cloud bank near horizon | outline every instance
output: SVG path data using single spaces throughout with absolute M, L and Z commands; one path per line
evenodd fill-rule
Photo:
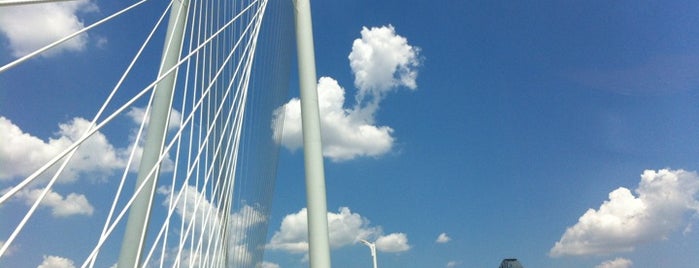
M 568 228 L 557 243 L 551 248 L 549 255 L 553 257 L 589 255 L 601 255 L 622 252 L 631 252 L 639 245 L 665 239 L 672 233 L 683 227 L 691 225 L 688 215 L 696 215 L 699 211 L 699 201 L 695 198 L 699 190 L 699 177 L 696 172 L 680 170 L 661 169 L 657 171 L 653 170 L 645 170 L 641 176 L 641 180 L 635 190 L 636 196 L 627 188 L 621 187 L 609 193 L 609 199 L 603 202 L 598 209 L 590 209 L 581 216 L 576 224 Z

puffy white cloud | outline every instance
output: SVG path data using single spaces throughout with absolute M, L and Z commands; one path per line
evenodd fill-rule
M 0 169 L 0 181 L 12 180 L 21 177 L 26 177 L 81 138 L 83 134 L 90 126 L 90 122 L 84 118 L 76 117 L 65 123 L 59 124 L 59 129 L 54 136 L 45 141 L 26 132 L 6 118 L 0 115 Z M 88 176 L 94 180 L 102 180 L 125 167 L 131 151 L 134 147 L 135 131 L 134 129 L 130 145 L 125 148 L 118 148 L 113 145 L 102 132 L 96 132 L 82 144 L 68 165 L 59 181 L 63 183 L 74 182 L 82 176 Z M 135 148 L 136 151 L 129 171 L 137 171 L 143 149 L 141 144 Z M 162 161 L 161 171 L 167 172 L 174 170 L 174 163 L 169 156 Z M 142 117 L 142 109 L 134 108 L 127 113 L 134 121 L 137 116 Z M 175 120 L 177 127 L 179 124 L 180 113 L 174 109 L 170 120 Z
M 375 242 L 378 250 L 386 252 L 398 252 L 407 250 L 411 247 L 408 244 L 407 235 L 400 233 L 395 233 L 383 236 L 381 227 L 371 227 L 368 220 L 357 213 L 352 213 L 348 207 L 341 207 L 337 213 L 328 212 L 328 222 L 330 245 L 333 249 L 357 243 L 359 239 L 366 239 L 377 238 Z M 294 253 L 304 253 L 308 251 L 307 215 L 307 211 L 304 207 L 299 212 L 285 216 L 278 231 L 276 231 L 267 247 L 276 250 L 281 250 Z
M 331 247 L 335 248 L 355 243 L 359 239 L 366 238 L 378 230 L 368 226 L 369 222 L 359 214 L 351 212 L 349 208 L 341 207 L 338 213 L 328 212 L 328 224 Z M 307 231 L 307 209 L 303 208 L 299 212 L 285 216 L 278 231 L 274 234 L 268 247 L 272 249 L 278 249 L 296 253 L 303 253 L 308 250 Z
M 204 232 L 215 232 L 215 230 L 223 230 L 224 224 L 228 224 L 226 230 L 231 234 L 228 252 L 228 258 L 239 265 L 248 266 L 253 260 L 253 249 L 246 242 L 247 234 L 253 226 L 261 224 L 267 221 L 267 217 L 259 210 L 254 207 L 247 205 L 242 206 L 237 212 L 231 214 L 226 217 L 212 200 L 208 197 L 210 195 L 202 191 L 197 190 L 195 186 L 187 185 L 175 195 L 170 195 L 170 191 L 165 187 L 158 188 L 158 193 L 167 195 L 166 201 L 162 205 L 169 206 L 170 199 L 175 200 L 177 195 L 181 195 L 178 202 L 174 204 L 176 214 L 182 220 L 188 224 L 192 222 L 194 231 L 197 237 Z M 205 260 L 213 260 L 213 258 L 206 258 L 198 253 L 193 255 L 183 252 L 186 259 L 197 262 Z M 207 218 L 206 222 L 200 219 Z M 173 256 L 178 255 L 175 251 Z
M 94 209 L 85 196 L 81 194 L 71 193 L 65 197 L 53 191 L 49 191 L 39 205 L 51 208 L 53 217 L 65 217 L 75 215 L 93 215 Z M 34 189 L 30 190 L 23 190 L 17 193 L 15 197 L 25 201 L 26 205 L 31 205 L 36 201 L 43 190 L 41 189 Z
M 327 77 L 321 77 L 318 84 L 318 93 L 320 110 L 323 148 L 323 155 L 335 161 L 349 160 L 361 156 L 379 156 L 388 152 L 392 147 L 394 139 L 391 135 L 393 129 L 387 126 L 379 126 L 373 125 L 373 115 L 368 117 L 359 110 L 344 109 L 344 91 L 334 79 Z M 283 119 L 282 144 L 290 150 L 296 150 L 302 146 L 301 115 L 300 100 L 295 98 L 275 111 L 275 120 Z
M 349 208 L 345 207 L 339 208 L 339 213 L 328 212 L 328 225 L 330 241 L 331 246 L 335 248 L 355 243 L 360 239 L 367 239 L 372 236 L 381 233 L 381 227 L 373 227 L 369 226 L 369 220 L 356 213 L 352 213 Z M 304 228 L 307 228 L 307 224 L 304 224 Z
M 446 233 L 441 233 L 437 238 L 435 242 L 438 243 L 446 243 L 452 240 L 451 239 Z
M 207 216 L 209 228 L 214 227 L 219 227 L 223 221 L 219 208 L 210 200 L 206 193 L 200 191 L 194 186 L 190 185 L 186 185 L 180 192 L 173 196 L 169 194 L 169 190 L 164 187 L 158 187 L 158 193 L 168 195 L 166 200 L 162 205 L 168 206 L 171 198 L 176 198 L 177 195 L 182 195 L 174 206 L 176 214 L 186 222 L 190 222 L 196 217 Z M 233 230 L 246 230 L 252 226 L 262 223 L 266 221 L 266 216 L 262 213 L 249 205 L 245 205 L 237 212 L 230 215 L 229 228 L 233 228 Z M 199 226 L 194 229 L 202 230 L 205 226 Z M 195 224 L 203 224 L 200 221 Z
M 182 189 L 173 195 L 171 195 L 168 187 L 162 186 L 157 189 L 157 193 L 167 195 L 166 199 L 163 203 L 163 206 L 169 206 L 170 202 L 177 200 L 177 203 L 174 204 L 175 212 L 183 222 L 193 222 L 196 217 L 204 217 L 208 218 L 208 225 L 211 226 L 216 227 L 220 226 L 221 219 L 216 206 L 209 201 L 206 194 L 199 191 L 195 186 L 187 185 Z M 203 231 L 206 227 L 202 225 L 204 221 L 195 221 L 193 226 L 195 231 L 199 232 Z M 180 195 L 179 199 L 176 198 Z
M 418 49 L 410 46 L 405 38 L 397 35 L 391 25 L 370 29 L 364 28 L 361 32 L 362 38 L 355 40 L 349 57 L 358 90 L 353 108 L 345 108 L 345 89 L 340 86 L 337 81 L 329 77 L 320 78 L 317 86 L 320 110 L 323 150 L 323 154 L 335 161 L 347 160 L 364 156 L 374 157 L 382 155 L 390 151 L 394 142 L 392 127 L 375 125 L 375 115 L 381 101 L 389 91 L 401 86 L 413 89 L 417 87 L 416 83 L 418 60 Z M 300 101 L 297 97 L 275 111 L 273 126 L 277 126 L 283 119 L 283 131 L 281 135 L 275 130 L 274 137 L 282 137 L 280 143 L 292 151 L 302 146 L 301 116 Z
M 282 250 L 297 253 L 302 253 L 308 251 L 307 230 L 307 212 L 306 208 L 301 209 L 298 213 L 286 215 L 282 221 L 280 229 L 276 231 L 267 247 L 271 249 Z
M 605 201 L 597 210 L 590 209 L 582 215 L 574 226 L 568 228 L 559 240 L 550 251 L 550 256 L 606 254 L 632 251 L 638 244 L 664 239 L 672 232 L 677 230 L 687 223 L 688 219 L 687 214 L 699 212 L 699 202 L 695 198 L 699 188 L 699 176 L 694 172 L 689 172 L 682 170 L 673 170 L 663 169 L 658 171 L 648 170 L 644 171 L 639 184 L 635 191 L 637 196 L 633 195 L 630 190 L 622 187 L 612 191 L 609 195 L 609 200 Z
M 84 24 L 78 16 L 78 14 L 98 11 L 98 5 L 87 0 L 61 2 L 3 7 L 0 11 L 0 32 L 6 37 L 9 42 L 8 46 L 13 56 L 20 57 L 48 44 L 84 28 Z M 51 55 L 63 51 L 81 51 L 85 49 L 89 39 L 86 33 L 75 37 L 43 55 Z
M 137 125 L 140 125 L 144 119 L 146 111 L 145 107 L 133 107 L 127 112 L 127 116 Z M 181 119 L 182 119 L 182 114 L 178 111 L 176 109 L 172 109 L 170 115 L 169 119 L 168 130 L 174 130 L 179 128 Z M 146 126 L 149 122 L 149 116 L 146 120 Z
M 409 45 L 407 39 L 399 35 L 397 35 L 393 26 L 389 25 L 387 26 L 367 28 L 365 26 L 361 31 L 361 39 L 356 39 L 353 43 L 352 50 L 348 57 L 352 70 L 355 75 L 355 85 L 360 91 L 358 96 L 359 100 L 368 95 L 379 97 L 398 86 L 404 86 L 412 89 L 416 88 L 417 68 L 419 64 L 419 59 L 418 57 L 419 49 Z
M 258 263 L 256 266 L 256 268 L 280 268 L 279 264 L 268 262 L 265 261 L 265 262 Z
M 43 256 L 43 262 L 36 268 L 75 268 L 74 262 L 70 259 L 57 256 Z
M 44 164 L 82 137 L 83 132 L 88 129 L 90 122 L 80 117 L 76 117 L 67 123 L 59 124 L 59 129 L 55 138 L 51 138 L 46 142 L 36 137 L 24 132 L 7 118 L 0 116 L 0 142 L 0 180 L 9 180 L 19 177 L 25 177 Z M 125 162 L 119 151 L 109 142 L 104 134 L 97 132 L 93 136 L 83 143 L 65 170 L 60 182 L 71 182 L 76 180 L 81 174 L 88 175 L 98 179 L 110 175 L 113 170 L 123 167 Z
M 384 236 L 380 236 L 375 242 L 377 250 L 387 252 L 401 252 L 406 251 L 410 249 L 410 244 L 409 246 L 407 235 L 403 233 L 394 233 Z
M 602 263 L 594 267 L 597 268 L 627 268 L 631 267 L 633 263 L 630 260 L 623 258 L 620 257 L 613 260 L 609 260 Z
M 130 139 L 131 142 L 128 148 L 122 150 L 122 151 L 126 160 L 127 155 L 134 149 L 135 141 L 137 137 L 139 127 L 144 119 L 146 110 L 144 107 L 132 107 L 126 114 L 136 126 L 132 131 Z M 146 122 L 145 123 L 144 130 L 135 149 L 135 153 L 129 171 L 134 172 L 138 172 L 144 145 L 146 139 L 145 134 L 145 130 L 148 129 L 149 117 L 145 117 Z M 180 122 L 182 118 L 182 114 L 175 109 L 172 109 L 169 118 L 168 130 L 173 131 L 180 128 Z M 174 162 L 168 153 L 162 161 L 160 167 L 160 172 L 169 172 L 174 170 Z

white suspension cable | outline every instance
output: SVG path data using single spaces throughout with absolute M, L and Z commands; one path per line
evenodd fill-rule
M 209 135 L 211 135 L 214 126 L 211 126 L 209 130 L 207 132 L 207 139 L 204 140 L 208 140 Z M 221 109 L 218 109 L 217 114 L 214 118 L 214 122 L 218 116 L 218 114 L 220 114 Z M 219 71 L 215 77 L 216 79 L 220 74 L 221 72 Z M 226 64 L 229 61 L 230 57 L 226 60 Z M 210 88 L 207 88 L 207 92 L 208 91 L 212 88 L 208 87 Z M 207 175 L 207 178 L 211 177 Z M 233 47 L 237 47 L 237 45 Z M 214 169 L 210 169 L 211 171 Z M 219 69 L 222 70 L 222 68 Z M 218 146 L 219 148 L 221 147 L 219 146 Z M 207 181 L 208 183 L 208 178 Z M 222 109 L 222 106 L 221 107 Z
M 69 35 L 64 37 L 30 53 L 11 62 L 1 67 L 0 68 L 0 73 L 1 73 L 21 63 L 58 45 L 79 35 L 88 31 L 93 28 L 102 24 L 140 5 L 148 1 L 149 0 L 142 0 L 111 15 L 88 26 Z
M 119 88 L 125 80 L 128 75 L 146 47 L 150 42 L 154 34 L 161 24 L 172 5 L 172 1 L 161 14 L 161 15 L 144 41 L 129 65 L 128 66 L 115 86 L 115 88 Z M 121 195 L 121 192 L 125 183 L 127 175 L 135 155 L 137 146 L 133 146 L 133 148 L 130 153 L 121 179 L 104 225 L 101 236 L 103 236 L 112 218 L 118 199 Z M 143 121 L 140 125 L 134 143 L 135 145 L 139 143 L 141 137 L 145 126 L 145 117 Z M 144 114 L 148 114 L 152 100 L 151 98 Z M 90 267 L 94 265 L 93 261 Z
M 131 74 L 172 3 L 163 12 L 118 80 L 109 96 L 83 136 L 16 185 L 1 194 L 0 206 L 48 171 L 58 170 L 25 216 L 28 220 L 52 188 L 70 159 L 86 140 L 103 129 L 118 116 L 124 115 L 138 101 L 144 101 L 145 94 L 154 92 L 155 85 L 180 67 L 185 72 L 184 77 L 178 80 L 179 128 L 167 130 L 162 151 L 155 166 L 150 168 L 146 177 L 158 176 L 159 169 L 166 160 L 168 169 L 160 176 L 171 176 L 151 190 L 166 189 L 163 204 L 150 221 L 155 229 L 149 231 L 143 260 L 139 265 L 151 267 L 213 267 L 248 266 L 260 258 L 262 249 L 250 246 L 262 242 L 258 235 L 267 231 L 254 227 L 267 220 L 265 215 L 267 208 L 257 202 L 252 195 L 269 195 L 265 189 L 259 187 L 255 177 L 248 178 L 245 153 L 250 149 L 247 135 L 247 113 L 249 103 L 257 93 L 251 92 L 253 81 L 258 43 L 268 0 L 239 1 L 211 0 L 204 1 L 191 0 L 188 29 L 189 48 L 174 66 L 148 83 L 112 112 L 102 118 L 106 106 Z M 97 240 L 80 267 L 95 267 L 104 265 L 103 257 L 111 248 L 113 239 L 135 199 L 146 186 L 146 181 L 137 185 L 135 192 L 126 194 L 123 190 L 144 132 L 145 117 L 129 146 L 128 159 L 118 182 L 114 181 L 115 192 Z M 0 256 L 9 248 L 14 236 L 2 245 Z M 1 72 L 21 63 L 25 59 L 0 67 Z M 144 113 L 149 114 L 152 99 L 149 98 Z M 54 167 L 58 161 L 62 162 L 59 167 Z
M 75 154 L 79 146 L 66 154 L 63 162 L 52 178 L 42 191 L 33 204 L 29 211 L 28 211 L 7 240 L 0 249 L 0 256 L 1 258 L 19 233 L 23 229 L 27 222 L 32 216 L 40 204 L 51 189 L 67 165 Z M 120 81 L 112 90 L 109 95 L 93 118 L 89 125 L 88 130 L 83 133 L 83 139 L 89 137 L 88 133 L 90 129 L 94 127 L 96 122 L 113 98 L 120 87 L 121 83 L 133 65 L 133 61 Z M 0 204 L 11 197 L 13 193 L 7 192 L 0 200 Z M 134 60 L 140 56 L 140 51 L 138 52 Z M 21 188 L 17 188 L 15 192 L 21 190 Z M 135 5 L 131 7 L 137 6 Z
M 165 72 L 154 81 L 138 93 L 94 128 L 88 132 L 87 136 L 80 138 L 71 145 L 34 172 L 19 184 L 9 190 L 0 197 L 0 205 L 4 202 L 34 180 L 59 160 L 65 156 L 77 147 L 112 120 L 118 115 L 128 108 L 145 94 L 151 90 L 155 85 L 177 69 L 180 65 L 198 52 L 203 47 L 216 37 L 221 31 L 210 37 L 193 51 L 183 58 L 174 66 Z M 246 11 L 252 6 L 248 6 L 245 10 Z M 231 25 L 232 21 L 227 25 Z

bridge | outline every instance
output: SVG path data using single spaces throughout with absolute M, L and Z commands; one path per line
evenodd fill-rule
M 162 1 L 143 0 L 134 2 L 36 50 L 20 55 L 0 67 L 2 79 L 29 73 L 41 78 L 41 70 L 23 67 L 56 49 L 64 48 L 95 29 L 125 24 L 125 20 L 136 20 L 148 30 L 127 39 L 137 44 L 132 55 L 120 55 L 114 62 L 125 62 L 109 87 L 93 89 L 105 97 L 101 103 L 85 103 L 94 113 L 91 119 L 76 118 L 61 127 L 68 137 L 52 144 L 56 152 L 47 158 L 33 157 L 38 153 L 27 147 L 21 154 L 36 161 L 4 164 L 30 165 L 32 170 L 0 171 L 0 267 L 19 267 L 40 262 L 43 252 L 26 248 L 30 241 L 40 239 L 41 250 L 53 249 L 80 257 L 75 262 L 81 267 L 254 267 L 262 261 L 276 168 L 282 122 L 277 119 L 289 85 L 294 32 L 296 37 L 301 95 L 309 223 L 310 265 L 314 267 L 330 267 L 323 168 L 321 150 L 310 7 L 308 0 L 184 0 Z M 61 223 L 47 222 L 38 209 L 56 202 L 70 203 L 75 210 L 52 210 L 55 217 L 79 212 L 93 214 L 82 226 L 62 229 Z M 129 119 L 138 124 L 118 138 L 124 150 L 103 150 L 106 130 L 122 128 Z M 53 4 L 45 0 L 2 0 L 0 7 L 8 12 L 18 7 Z M 88 180 L 82 193 L 61 193 L 64 184 Z M 56 239 L 52 234 L 65 231 L 71 237 L 69 241 Z M 88 203 L 86 196 L 97 196 L 110 202 Z M 0 140 L 7 149 L 17 140 Z M 23 133 L 17 128 L 9 127 L 0 131 Z M 109 172 L 98 172 L 98 166 L 109 166 Z M 153 10 L 158 12 L 149 16 L 138 15 Z M 1 118 L 6 125 L 13 126 L 8 119 Z

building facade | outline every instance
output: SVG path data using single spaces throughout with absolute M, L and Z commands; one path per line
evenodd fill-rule
M 523 268 L 522 264 L 516 259 L 514 258 L 507 258 L 502 261 L 499 267 L 500 268 Z

